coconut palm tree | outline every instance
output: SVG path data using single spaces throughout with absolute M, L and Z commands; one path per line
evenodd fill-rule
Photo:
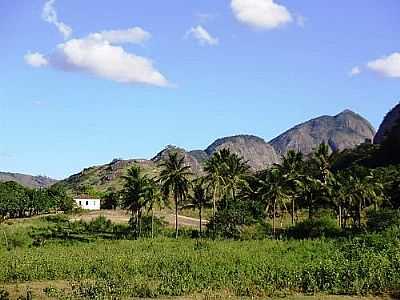
M 287 185 L 291 192 L 291 206 L 292 206 L 291 210 L 292 226 L 295 222 L 296 206 L 296 201 L 299 187 L 301 184 L 301 180 L 303 176 L 302 172 L 304 162 L 303 159 L 303 154 L 300 152 L 296 152 L 290 149 L 286 154 L 286 155 L 282 157 L 282 163 L 277 166 L 281 171 L 286 180 Z
M 145 201 L 148 212 L 151 212 L 151 238 L 154 238 L 154 208 L 158 206 L 159 207 L 161 208 L 165 206 L 165 203 L 163 195 L 162 195 L 160 187 L 157 181 L 153 178 L 149 178 L 148 181 L 145 194 Z
M 190 171 L 190 166 L 185 165 L 184 156 L 180 156 L 177 152 L 172 151 L 168 153 L 168 157 L 160 164 L 161 170 L 160 175 L 161 189 L 162 193 L 167 199 L 171 193 L 173 193 L 175 208 L 175 223 L 176 239 L 179 233 L 178 218 L 178 213 L 179 205 L 184 201 L 189 189 L 190 183 L 189 178 L 192 174 Z
M 259 184 L 258 193 L 266 205 L 266 209 L 267 213 L 272 209 L 273 229 L 273 235 L 275 238 L 276 230 L 275 222 L 277 211 L 278 209 L 282 208 L 286 209 L 286 204 L 290 199 L 291 197 L 286 186 L 286 181 L 279 168 L 276 167 L 269 170 L 264 171 L 259 178 L 258 182 Z
M 225 185 L 225 180 L 223 174 L 223 163 L 225 155 L 224 154 L 224 150 L 216 152 L 205 162 L 204 171 L 207 173 L 206 178 L 207 183 L 209 188 L 212 189 L 212 201 L 213 203 L 212 208 L 213 218 L 215 218 L 217 197 L 223 193 L 222 190 Z
M 205 177 L 201 177 L 192 181 L 192 194 L 189 194 L 188 199 L 190 203 L 184 206 L 187 208 L 191 208 L 198 209 L 199 213 L 199 232 L 201 237 L 202 235 L 202 212 L 204 208 L 211 206 L 211 200 L 212 200 L 210 196 L 207 188 L 205 184 Z
M 142 211 L 146 204 L 146 196 L 148 185 L 149 178 L 145 175 L 143 175 L 140 166 L 132 166 L 128 171 L 126 175 L 122 177 L 125 181 L 122 193 L 122 207 L 130 211 L 135 222 L 136 228 L 136 235 L 140 237 L 141 226 L 140 222 Z

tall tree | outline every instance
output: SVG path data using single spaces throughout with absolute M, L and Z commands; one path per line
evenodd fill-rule
M 163 195 L 162 195 L 160 187 L 157 181 L 153 178 L 149 179 L 145 194 L 145 199 L 146 205 L 148 209 L 151 213 L 151 237 L 154 238 L 154 210 L 157 206 L 161 208 L 164 207 L 165 204 Z
M 199 213 L 199 230 L 200 238 L 202 235 L 202 215 L 203 209 L 210 206 L 212 201 L 212 197 L 210 197 L 208 190 L 205 184 L 205 179 L 203 176 L 192 181 L 192 192 L 193 193 L 189 194 L 188 201 L 189 199 L 189 204 L 185 205 L 185 207 L 190 208 L 198 209 Z
M 290 189 L 291 195 L 291 217 L 293 226 L 295 222 L 296 208 L 296 200 L 298 197 L 298 190 L 301 184 L 301 180 L 303 176 L 303 166 L 304 162 L 303 160 L 303 156 L 301 152 L 296 152 L 292 150 L 289 150 L 286 155 L 282 157 L 282 163 L 277 166 L 281 171 L 286 181 L 286 186 Z
M 134 166 L 129 169 L 127 173 L 123 178 L 125 180 L 124 187 L 122 193 L 122 207 L 130 211 L 131 211 L 135 226 L 136 226 L 135 231 L 136 236 L 140 236 L 141 226 L 140 222 L 141 222 L 142 209 L 146 206 L 146 195 L 149 182 L 147 175 L 143 175 L 140 166 Z
M 278 209 L 282 208 L 286 209 L 286 204 L 290 199 L 291 197 L 285 184 L 286 181 L 279 168 L 275 167 L 262 173 L 259 179 L 259 185 L 258 192 L 266 205 L 266 210 L 268 214 L 272 209 L 272 216 L 273 223 L 272 225 L 274 238 L 276 234 L 276 230 L 275 221 Z
M 188 191 L 190 184 L 189 178 L 192 174 L 190 170 L 190 166 L 185 165 L 184 156 L 179 155 L 177 152 L 170 151 L 168 155 L 167 159 L 162 162 L 160 166 L 161 166 L 160 178 L 161 186 L 161 190 L 164 196 L 168 198 L 171 192 L 173 194 L 175 207 L 175 223 L 176 239 L 179 234 L 178 213 L 179 205 L 184 201 Z

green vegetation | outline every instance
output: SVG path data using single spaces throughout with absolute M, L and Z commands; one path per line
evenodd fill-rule
M 174 296 L 223 293 L 227 296 L 246 297 L 261 297 L 300 293 L 316 293 L 361 295 L 386 293 L 400 289 L 400 166 L 382 162 L 382 148 L 365 144 L 351 151 L 331 154 L 327 145 L 322 144 L 308 158 L 289 150 L 280 163 L 254 174 L 242 158 L 226 149 L 216 152 L 205 164 L 203 176 L 195 177 L 178 153 L 170 152 L 159 165 L 160 173 L 156 176 L 151 176 L 136 165 L 128 169 L 120 190 L 109 191 L 103 198 L 103 205 L 112 208 L 119 206 L 131 212 L 132 217 L 128 224 L 115 224 L 103 217 L 87 222 L 80 221 L 72 222 L 64 215 L 52 215 L 44 218 L 19 221 L 11 219 L 39 214 L 56 209 L 66 210 L 71 200 L 63 190 L 56 188 L 45 190 L 27 190 L 14 183 L 0 184 L 0 210 L 2 223 L 0 229 L 3 235 L 0 239 L 0 284 L 42 281 L 58 281 L 69 282 L 68 291 L 49 287 L 45 290 L 49 297 L 63 298 L 68 297 L 95 299 L 108 298 Z M 196 210 L 199 217 L 199 231 L 178 227 L 178 210 L 189 208 Z M 174 231 L 161 220 L 155 217 L 153 211 L 155 207 L 161 207 L 172 202 L 176 218 Z M 204 208 L 208 213 L 209 219 L 206 230 L 201 227 Z
M 184 237 L 177 240 L 164 237 L 152 239 L 131 240 L 126 236 L 118 236 L 117 226 L 100 219 L 90 223 L 78 222 L 71 223 L 58 216 L 43 219 L 1 226 L 6 229 L 11 240 L 22 234 L 26 234 L 24 240 L 32 242 L 18 245 L 8 251 L 2 242 L 0 249 L 0 284 L 41 281 L 69 281 L 75 297 L 91 299 L 106 297 L 145 297 L 190 295 L 200 293 L 216 293 L 223 291 L 228 295 L 238 296 L 259 297 L 297 293 L 322 293 L 363 295 L 373 293 L 383 293 L 400 288 L 400 229 L 390 229 L 381 233 L 363 234 L 356 237 L 331 240 L 296 240 L 292 239 L 240 241 L 226 240 L 196 240 Z M 38 239 L 50 231 L 57 235 L 49 235 L 39 244 Z M 51 293 L 62 292 L 48 289 Z M 12 233 L 11 228 L 20 228 Z M 171 229 L 170 236 L 175 235 Z
M 54 210 L 70 211 L 73 207 L 73 201 L 66 193 L 63 189 L 59 188 L 40 189 L 38 190 L 26 188 L 15 182 L 6 182 L 4 183 L 0 182 L 0 222 L 9 218 L 16 218 L 29 217 Z

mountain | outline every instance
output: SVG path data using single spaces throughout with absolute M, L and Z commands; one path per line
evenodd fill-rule
M 168 145 L 165 149 L 158 153 L 155 157 L 151 159 L 156 165 L 158 165 L 164 160 L 168 157 L 168 155 L 171 151 L 176 152 L 177 152 L 182 156 L 184 156 L 184 160 L 185 164 L 190 166 L 191 167 L 191 171 L 196 174 L 200 174 L 202 171 L 202 160 L 196 158 L 196 156 L 191 154 L 191 152 L 188 152 L 184 149 L 176 147 L 177 146 Z
M 225 148 L 229 149 L 230 151 L 239 155 L 243 157 L 245 161 L 248 161 L 248 163 L 253 170 L 259 170 L 271 165 L 279 162 L 279 156 L 271 145 L 267 143 L 261 138 L 256 136 L 250 135 L 239 135 L 235 136 L 227 137 L 218 139 L 207 148 L 205 152 L 209 156 L 218 151 Z
M 109 163 L 104 165 L 94 166 L 85 169 L 80 172 L 69 177 L 56 184 L 64 187 L 71 192 L 80 193 L 85 193 L 87 188 L 93 188 L 99 192 L 104 192 L 108 190 L 117 190 L 121 188 L 123 184 L 123 180 L 122 176 L 125 175 L 127 170 L 134 165 L 139 165 L 144 172 L 150 176 L 158 175 L 157 166 L 152 160 L 138 159 L 123 160 L 121 159 L 115 159 Z
M 126 173 L 128 167 L 138 164 L 148 176 L 156 176 L 159 172 L 159 164 L 171 151 L 175 151 L 184 156 L 185 163 L 191 167 L 193 173 L 199 175 L 203 173 L 202 164 L 217 151 L 226 148 L 243 157 L 249 164 L 253 170 L 260 170 L 280 161 L 280 156 L 290 149 L 300 150 L 307 155 L 322 142 L 327 142 L 332 150 L 341 150 L 347 148 L 352 148 L 368 139 L 372 140 L 374 133 L 374 128 L 363 118 L 354 112 L 347 110 L 335 116 L 323 116 L 298 125 L 268 143 L 260 137 L 249 135 L 239 135 L 221 138 L 216 140 L 204 150 L 194 150 L 190 151 L 174 146 L 169 145 L 150 160 L 140 159 L 134 159 L 126 160 L 116 159 L 107 164 L 88 168 L 58 183 L 71 191 L 79 192 L 90 186 L 98 191 L 106 191 L 110 189 L 119 189 L 123 183 L 122 175 Z
M 285 154 L 289 150 L 299 151 L 306 155 L 310 153 L 320 144 L 324 142 L 329 145 L 330 149 L 334 151 L 352 148 L 366 141 L 372 141 L 375 133 L 374 129 L 368 121 L 359 115 L 349 110 L 346 110 L 335 116 L 322 116 L 298 125 L 287 131 L 269 142 L 280 155 Z
M 399 124 L 400 120 L 400 103 L 394 107 L 385 117 L 376 134 L 374 139 L 374 143 L 377 144 L 381 144 L 384 140 L 386 137 L 388 133 L 390 133 L 395 125 Z
M 255 171 L 279 161 L 279 158 L 272 146 L 259 137 L 247 135 L 239 135 L 218 139 L 205 150 L 199 150 L 187 151 L 184 149 L 169 145 L 150 160 L 140 159 L 133 159 L 127 160 L 115 159 L 108 164 L 90 167 L 59 182 L 58 185 L 63 186 L 68 190 L 75 193 L 84 193 L 86 188 L 93 188 L 97 191 L 102 192 L 112 189 L 117 190 L 121 188 L 123 184 L 123 176 L 130 167 L 134 165 L 139 165 L 145 173 L 151 176 L 156 176 L 159 172 L 159 165 L 162 160 L 166 158 L 169 152 L 174 151 L 179 153 L 184 156 L 185 163 L 190 166 L 193 173 L 199 175 L 203 173 L 202 165 L 212 154 L 221 149 L 226 148 L 244 157 Z
M 44 176 L 33 176 L 24 174 L 14 173 L 4 172 L 0 172 L 0 182 L 14 181 L 26 187 L 33 188 L 38 188 L 42 187 L 43 188 L 48 187 L 52 185 L 58 181 Z

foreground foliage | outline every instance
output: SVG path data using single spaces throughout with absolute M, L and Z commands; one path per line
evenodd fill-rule
M 197 240 L 186 238 L 176 239 L 161 237 L 155 239 L 127 240 L 109 240 L 101 232 L 111 232 L 114 225 L 98 220 L 88 224 L 78 223 L 74 225 L 78 228 L 86 227 L 83 233 L 92 232 L 94 239 L 79 240 L 60 236 L 47 239 L 47 243 L 38 243 L 22 244 L 10 249 L 0 245 L 0 284 L 33 281 L 42 281 L 65 280 L 71 282 L 75 294 L 82 298 L 97 299 L 103 297 L 140 297 L 175 296 L 222 291 L 234 296 L 265 296 L 283 293 L 297 293 L 363 294 L 388 292 L 400 288 L 400 230 L 394 227 L 380 233 L 364 234 L 352 238 L 304 240 L 263 240 L 245 241 L 223 240 Z M 50 231 L 52 225 L 44 221 L 35 221 L 36 230 L 20 225 L 1 225 L 20 229 L 13 233 L 9 230 L 9 238 L 13 240 L 13 235 L 26 234 L 24 241 L 38 230 Z M 52 294 L 58 291 L 49 290 Z

